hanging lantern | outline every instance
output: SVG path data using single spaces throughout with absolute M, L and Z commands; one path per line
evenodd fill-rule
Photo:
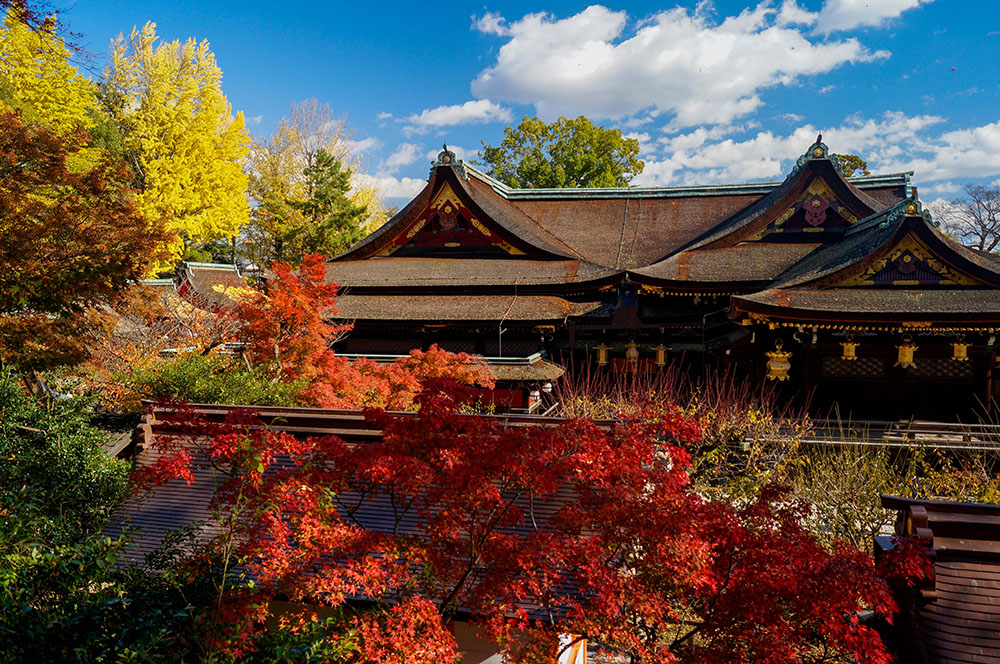
M 608 361 L 608 351 L 612 348 L 602 343 L 594 348 L 598 351 L 597 360 L 599 366 L 603 366 L 607 365 Z
M 662 343 L 653 348 L 656 354 L 656 362 L 657 366 L 661 367 L 665 366 L 666 362 L 666 354 L 669 348 Z
M 844 342 L 841 342 L 842 350 L 842 354 L 841 359 L 845 360 L 852 361 L 857 359 L 856 350 L 860 344 L 858 342 L 854 342 L 852 337 L 848 337 L 848 341 Z
M 637 362 L 639 355 L 639 349 L 637 345 L 634 340 L 630 340 L 626 346 L 626 359 L 631 362 Z
M 775 342 L 776 351 L 766 353 L 768 358 L 766 379 L 773 380 L 784 381 L 789 379 L 788 371 L 792 368 L 789 359 L 792 353 L 782 351 L 783 343 L 780 339 Z
M 903 344 L 896 347 L 898 351 L 897 361 L 894 366 L 898 366 L 904 368 L 915 368 L 914 354 L 918 347 L 911 343 L 911 337 L 908 335 L 903 337 Z
M 952 343 L 953 349 L 953 355 L 952 359 L 956 361 L 960 361 L 964 362 L 969 360 L 967 352 L 968 347 L 973 344 L 964 343 L 964 339 L 961 336 L 957 342 Z

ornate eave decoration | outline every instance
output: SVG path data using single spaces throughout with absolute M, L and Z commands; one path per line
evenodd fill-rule
M 457 158 L 457 156 L 454 152 L 449 150 L 446 144 L 443 144 L 443 148 L 436 160 L 431 163 L 431 175 L 439 166 L 452 166 L 459 174 L 463 179 L 468 180 L 468 175 L 465 168 L 463 160 Z
M 875 226 L 884 229 L 893 224 L 904 216 L 922 216 L 932 227 L 939 227 L 939 223 L 933 220 L 933 214 L 924 208 L 918 198 L 911 196 L 853 225 L 845 232 L 845 236 L 849 236 Z

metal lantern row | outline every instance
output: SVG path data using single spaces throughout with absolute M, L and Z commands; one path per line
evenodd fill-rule
M 914 356 L 919 347 L 912 343 L 912 339 L 908 335 L 903 337 L 903 343 L 897 346 L 897 362 L 893 365 L 905 368 L 912 368 L 916 366 Z M 951 344 L 953 349 L 952 361 L 969 361 L 968 348 L 973 344 L 964 342 L 964 338 L 960 337 L 958 341 Z M 852 361 L 857 359 L 857 349 L 861 343 L 855 342 L 849 336 L 847 341 L 841 342 L 842 350 L 841 360 Z
M 780 339 L 775 342 L 775 351 L 767 352 L 768 361 L 766 379 L 771 380 L 784 381 L 789 379 L 789 372 L 791 368 L 790 358 L 792 353 L 788 351 L 783 351 L 783 343 Z M 903 337 L 903 343 L 897 346 L 897 360 L 894 366 L 905 368 L 916 368 L 915 356 L 918 346 L 912 342 L 912 338 L 907 335 Z M 953 349 L 952 361 L 969 361 L 968 349 L 972 344 L 964 342 L 964 338 L 960 337 L 958 341 L 951 344 Z M 849 337 L 847 341 L 841 342 L 842 352 L 841 359 L 849 361 L 857 360 L 857 350 L 860 344 Z
M 604 366 L 608 364 L 608 353 L 613 347 L 603 343 L 594 347 L 597 352 L 597 362 L 599 366 Z M 637 362 L 640 356 L 639 347 L 634 340 L 630 340 L 626 346 L 626 359 L 631 362 Z M 657 366 L 662 367 L 666 365 L 666 354 L 669 348 L 662 343 L 654 347 L 656 362 Z

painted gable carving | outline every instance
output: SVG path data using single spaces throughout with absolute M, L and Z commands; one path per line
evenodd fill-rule
M 748 239 L 755 242 L 764 239 L 769 242 L 780 241 L 806 241 L 805 234 L 810 234 L 808 241 L 816 241 L 815 233 L 834 233 L 839 234 L 859 220 L 838 198 L 822 178 L 814 178 L 796 201 L 764 228 Z
M 980 281 L 954 268 L 941 260 L 930 251 L 927 246 L 911 233 L 905 236 L 882 258 L 876 261 L 864 272 L 847 279 L 836 285 L 846 287 L 862 287 L 866 286 L 883 287 L 943 286 L 972 286 L 983 285 Z
M 478 257 L 524 255 L 523 251 L 505 241 L 479 220 L 461 200 L 449 184 L 445 183 L 434 198 L 417 219 L 382 248 L 376 255 L 381 256 L 454 256 L 472 253 Z

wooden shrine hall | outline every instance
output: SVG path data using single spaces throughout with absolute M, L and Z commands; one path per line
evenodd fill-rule
M 502 366 L 517 366 L 507 382 L 526 388 L 554 378 L 553 364 L 611 371 L 653 370 L 678 361 L 690 372 L 726 371 L 777 387 L 789 400 L 810 397 L 814 415 L 830 415 L 835 404 L 844 418 L 966 418 L 1000 395 L 1000 380 L 994 380 L 1000 319 L 1000 264 L 991 256 L 962 247 L 943 235 L 921 203 L 907 173 L 847 178 L 835 156 L 820 139 L 801 156 L 784 182 L 693 187 L 581 189 L 512 189 L 460 161 L 446 146 L 432 166 L 428 184 L 404 209 L 369 237 L 328 262 L 328 278 L 341 286 L 337 318 L 354 322 L 354 331 L 334 348 L 343 353 L 390 358 L 435 343 L 449 350 L 479 354 Z

